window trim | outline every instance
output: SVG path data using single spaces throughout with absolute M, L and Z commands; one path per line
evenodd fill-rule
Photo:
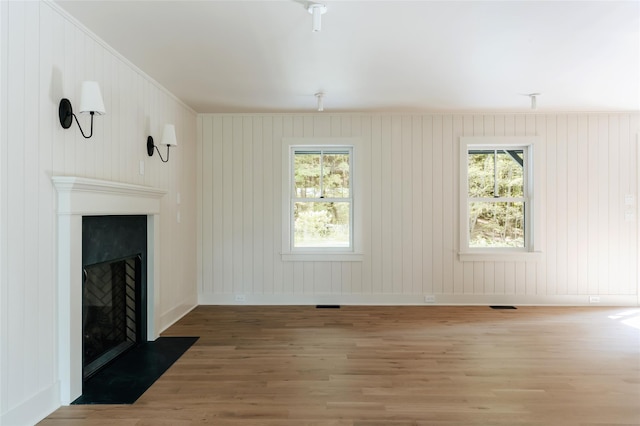
M 362 261 L 362 208 L 361 185 L 361 167 L 358 163 L 361 149 L 361 138 L 291 138 L 283 138 L 282 147 L 282 247 L 281 257 L 283 261 Z M 293 159 L 292 154 L 296 148 L 309 149 L 315 147 L 324 150 L 332 148 L 342 149 L 348 148 L 350 152 L 352 214 L 351 221 L 351 247 L 347 248 L 337 247 L 315 248 L 303 247 L 293 248 L 293 230 L 291 200 L 293 169 Z
M 459 202 L 459 260 L 464 261 L 528 260 L 538 260 L 541 256 L 540 246 L 541 240 L 541 210 L 540 205 L 542 184 L 540 186 L 541 172 L 541 152 L 539 138 L 535 136 L 506 136 L 485 136 L 481 137 L 460 137 L 459 165 L 460 169 Z M 505 149 L 511 148 L 520 149 L 524 148 L 526 153 L 524 176 L 525 182 L 525 248 L 510 248 L 506 247 L 492 248 L 475 248 L 469 247 L 468 167 L 468 149 L 479 148 L 493 149 L 497 147 Z

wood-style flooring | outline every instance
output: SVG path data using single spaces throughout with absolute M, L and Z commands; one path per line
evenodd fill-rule
M 345 307 L 338 309 L 319 309 L 309 306 L 199 306 L 162 335 L 201 337 L 133 406 L 63 406 L 41 422 L 41 426 L 64 425 L 219 425 L 224 426 L 363 425 L 510 425 L 640 425 L 640 308 L 542 307 L 520 307 L 515 310 L 495 310 L 485 306 Z

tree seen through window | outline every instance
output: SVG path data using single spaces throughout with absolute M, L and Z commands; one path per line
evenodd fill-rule
M 350 160 L 351 156 L 350 149 L 329 149 L 325 150 L 297 149 L 293 153 L 293 177 L 294 184 L 292 204 L 294 220 L 294 247 L 351 247 L 351 219 L 352 213 Z
M 525 219 L 524 166 L 525 156 L 522 149 L 514 150 L 496 150 L 470 149 L 468 153 L 468 164 L 469 240 L 469 247 L 525 247 Z

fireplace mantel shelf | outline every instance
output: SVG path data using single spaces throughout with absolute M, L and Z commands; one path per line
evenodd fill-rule
M 53 176 L 52 181 L 58 193 L 58 214 L 158 214 L 160 209 L 159 199 L 165 195 L 167 191 L 156 188 L 138 185 L 80 177 L 72 176 Z

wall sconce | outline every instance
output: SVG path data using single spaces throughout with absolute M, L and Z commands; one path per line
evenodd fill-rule
M 152 136 L 148 136 L 147 141 L 147 150 L 148 156 L 152 157 L 155 149 L 160 157 L 162 162 L 168 162 L 169 158 L 169 150 L 171 146 L 177 146 L 177 141 L 175 131 L 175 126 L 172 124 L 165 124 L 161 140 L 161 144 L 167 146 L 167 155 L 166 160 L 163 158 L 158 148 L 154 143 Z
M 89 135 L 87 136 L 82 129 L 76 115 L 73 112 L 71 102 L 66 98 L 61 99 L 59 106 L 59 117 L 60 123 L 64 129 L 68 129 L 72 124 L 74 117 L 84 138 L 88 139 L 92 137 L 93 129 L 93 122 L 94 114 L 102 115 L 106 112 L 98 83 L 94 81 L 86 81 L 82 83 L 81 92 L 80 113 L 89 113 L 91 116 L 91 126 Z

